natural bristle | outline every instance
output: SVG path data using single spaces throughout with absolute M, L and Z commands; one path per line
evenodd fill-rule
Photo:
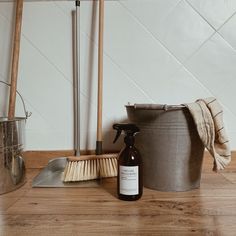
M 88 156 L 87 160 L 84 155 L 83 158 L 77 157 L 69 157 L 64 171 L 63 178 L 62 180 L 65 182 L 71 182 L 84 181 L 102 178 L 113 177 L 117 176 L 117 158 L 118 154 L 106 154 L 108 155 L 93 156 L 95 157 Z

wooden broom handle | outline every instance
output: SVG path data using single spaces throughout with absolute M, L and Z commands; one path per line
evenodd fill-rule
M 103 90 L 103 42 L 104 22 L 104 0 L 99 0 L 99 33 L 98 52 L 98 98 L 97 117 L 97 141 L 102 141 L 102 116 Z
M 9 100 L 8 117 L 10 119 L 14 119 L 15 113 L 16 94 L 17 84 L 18 69 L 19 59 L 20 46 L 21 28 L 22 22 L 23 4 L 23 0 L 17 0 L 16 10 L 15 21 L 14 37 L 13 46 L 12 65 L 11 66 L 11 79 L 10 96 Z

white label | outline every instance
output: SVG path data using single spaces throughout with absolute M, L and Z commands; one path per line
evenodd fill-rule
M 120 194 L 129 195 L 136 195 L 139 193 L 138 173 L 138 166 L 121 166 L 119 167 L 120 181 Z

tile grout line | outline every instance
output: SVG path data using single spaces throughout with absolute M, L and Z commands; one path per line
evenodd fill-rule
M 52 62 L 51 61 L 36 45 L 22 32 L 22 36 L 35 50 L 39 52 L 39 54 L 49 62 L 63 77 L 66 80 L 70 82 L 71 82 L 63 72 Z M 7 23 L 10 23 L 10 20 L 4 16 L 5 19 Z M 23 28 L 22 26 L 22 30 L 23 32 Z
M 143 93 L 143 95 L 151 101 L 154 102 L 154 100 L 139 86 L 137 82 L 132 79 L 128 73 L 127 75 L 127 72 L 123 70 L 119 64 L 104 50 L 104 55 L 106 55 L 106 56 L 114 66 L 118 68 L 121 73 L 124 74 L 127 79 L 142 93 Z M 83 32 L 88 39 L 89 40 L 97 47 L 98 46 L 96 41 L 89 37 L 89 35 L 85 32 Z
M 0 13 L 0 18 L 1 16 L 4 20 L 5 18 L 5 21 L 9 23 L 10 20 L 4 15 Z
M 73 84 L 66 76 L 63 72 L 59 70 L 57 66 L 53 63 L 52 63 L 50 59 L 43 54 L 40 49 L 39 49 L 33 44 L 31 40 L 30 40 L 24 35 L 23 35 L 27 42 L 37 51 L 38 51 L 39 54 L 48 61 L 50 65 L 63 76 L 64 80 L 65 80 L 71 84 L 73 87 Z M 85 97 L 88 101 L 90 104 L 91 102 L 88 96 L 82 91 L 80 91 L 81 95 Z M 31 104 L 29 105 L 31 105 L 33 109 L 37 111 L 37 109 L 35 109 L 35 107 Z M 45 120 L 44 116 L 41 117 Z
M 192 58 L 205 44 L 207 42 L 217 33 L 222 36 L 223 39 L 229 44 L 227 40 L 224 39 L 222 35 L 218 32 L 232 17 L 236 14 L 236 12 L 231 15 L 217 30 L 199 11 L 188 1 L 190 0 L 185 0 L 186 3 L 202 18 L 215 32 L 208 37 L 192 54 L 183 61 L 183 67 L 191 74 L 195 81 L 199 83 L 199 85 L 200 85 L 208 91 L 209 93 L 214 95 L 206 86 L 197 79 L 195 75 L 191 72 L 190 71 L 186 65 L 186 62 Z M 226 106 L 222 104 L 228 111 L 229 112 L 235 117 L 236 117 L 236 115 Z M 231 47 L 233 46 L 231 45 L 230 45 Z
M 181 61 L 165 46 L 163 42 L 162 42 L 157 38 L 154 35 L 151 31 L 147 29 L 147 28 L 137 17 L 133 15 L 131 11 L 119 1 L 118 2 L 129 14 L 143 29 L 146 33 L 148 33 L 161 47 L 165 49 L 169 56 L 170 55 L 179 65 L 175 72 L 168 76 L 168 78 L 172 77 L 176 71 L 178 71 L 183 65 Z M 184 0 L 180 0 L 172 9 L 169 14 L 183 1 Z
M 27 36 L 26 37 L 24 33 L 23 36 L 28 43 L 37 51 L 38 51 L 39 54 L 48 61 L 50 65 L 54 67 L 56 70 L 57 71 L 63 76 L 63 78 L 71 84 L 71 82 L 69 78 L 67 78 L 67 77 L 52 61 L 37 47 Z
M 186 58 L 185 59 L 183 62 L 184 67 L 186 62 L 186 61 L 191 59 L 205 44 L 207 42 L 215 35 L 217 31 L 214 27 L 214 26 L 210 24 L 208 20 L 199 12 L 197 10 L 189 1 L 190 0 L 184 0 L 201 18 L 215 31 L 208 37 L 208 38 L 204 40 L 194 52 Z
M 46 121 L 47 124 L 48 122 L 48 120 L 44 117 L 46 116 L 42 115 L 42 113 L 38 111 L 39 110 L 35 108 L 35 106 L 30 103 L 28 99 L 27 99 L 23 96 L 22 96 L 24 100 L 25 103 L 26 101 L 26 110 L 29 111 L 27 108 L 27 104 L 29 104 L 30 108 L 31 106 L 33 110 L 36 111 L 37 114 L 45 121 Z M 2 77 L 5 82 L 5 76 L 1 76 L 1 74 L 0 77 Z M 17 91 L 21 94 L 22 94 L 19 90 L 18 88 Z
M 112 62 L 112 63 L 118 67 L 121 72 L 125 74 L 128 78 L 146 97 L 153 102 L 154 102 L 152 98 L 146 94 L 146 92 L 131 78 L 130 77 L 110 56 L 106 53 L 105 53 Z M 24 34 L 25 39 L 41 54 L 41 56 L 45 57 L 48 62 L 58 71 L 62 74 L 65 79 L 70 82 L 66 76 L 65 77 L 64 73 L 59 70 L 56 65 L 51 62 L 49 58 L 44 55 L 32 42 L 33 41 L 29 40 Z M 158 39 L 148 30 L 146 28 L 138 19 L 139 24 L 150 34 L 151 34 L 153 38 L 161 44 L 177 61 L 180 65 L 181 66 L 177 69 L 181 68 L 182 65 L 183 67 L 183 63 L 181 63 L 177 57 Z M 130 13 L 130 12 L 120 1 L 119 3 Z M 172 10 L 181 2 L 183 1 L 179 1 L 172 9 Z M 57 7 L 67 15 L 58 5 Z M 136 19 L 137 19 L 132 13 L 131 15 Z M 54 3 L 55 4 L 57 5 L 58 4 Z M 91 38 L 89 37 L 88 37 L 89 39 Z
M 30 108 L 31 106 L 33 110 L 36 111 L 36 112 L 39 116 L 40 117 L 47 123 L 45 124 L 49 124 L 49 125 L 52 129 L 53 125 L 52 127 L 51 122 L 48 121 L 46 117 L 47 116 L 45 116 L 36 108 L 35 107 L 35 106 L 31 104 L 28 100 L 24 98 L 24 100 L 28 105 L 29 103 Z M 33 111 L 32 114 L 33 116 Z
M 132 16 L 133 17 L 138 21 L 138 22 L 148 33 L 152 35 L 152 36 L 156 41 L 160 42 L 161 45 L 175 58 L 180 65 L 181 66 L 177 69 L 178 71 L 181 67 L 183 68 L 192 75 L 195 81 L 197 82 L 204 88 L 212 94 L 198 79 L 191 73 L 185 65 L 186 61 L 194 55 L 208 40 L 216 33 L 214 29 L 214 33 L 213 33 L 200 45 L 198 49 L 194 52 L 187 58 L 182 62 L 173 54 L 169 50 L 169 49 L 164 46 L 162 42 L 158 39 L 142 24 L 137 17 L 132 14 L 129 9 L 126 8 L 123 4 L 119 2 Z M 171 75 L 170 74 L 169 78 L 173 77 L 174 75 L 175 74 Z M 181 1 L 180 1 L 176 6 L 178 5 Z
M 124 72 L 122 68 L 107 54 L 107 55 L 111 60 L 121 71 L 123 73 L 127 76 L 129 77 L 129 75 Z M 140 88 L 132 78 L 130 78 L 132 82 L 133 82 L 136 87 Z M 184 63 L 181 63 L 181 64 L 183 67 L 184 68 L 189 72 L 190 72 L 185 66 Z M 204 85 L 194 76 L 194 77 L 196 80 L 197 81 L 204 87 Z M 179 60 L 170 52 L 172 56 L 174 56 L 178 61 L 179 63 Z M 56 70 L 57 69 L 56 65 L 52 64 L 55 68 L 56 66 Z M 187 0 L 186 0 L 189 5 L 192 6 Z M 142 90 L 146 96 L 145 90 L 144 92 L 141 88 L 141 92 Z M 123 7 L 124 7 L 122 3 L 120 3 Z M 159 40 L 158 41 L 164 46 Z M 212 25 L 208 23 L 210 22 L 206 22 L 210 25 Z M 36 50 L 39 50 L 37 47 Z M 42 56 L 41 50 L 40 53 Z M 63 74 L 63 76 L 65 76 L 64 73 Z M 56 3 L 53 4 L 57 5 Z M 57 7 L 60 8 L 62 10 L 59 6 Z M 232 17 L 231 15 L 230 19 Z M 204 41 L 203 45 L 205 43 Z M 34 46 L 33 43 L 32 46 Z M 191 54 L 190 58 L 192 56 Z M 62 73 L 63 72 L 59 71 L 60 72 Z M 66 80 L 68 79 L 66 78 L 65 78 Z M 178 3 L 177 6 L 179 3 L 178 1 Z M 125 8 L 127 9 L 126 6 Z M 199 12 L 198 14 L 200 15 Z M 151 31 L 150 33 L 152 34 Z M 31 40 L 30 42 L 32 43 Z M 193 77 L 193 75 L 191 72 L 192 75 Z M 193 9 L 195 9 L 194 7 Z M 28 41 L 28 38 L 27 39 Z
M 52 66 L 62 75 L 65 80 L 71 84 L 72 84 L 70 80 L 65 76 L 63 72 L 60 71 L 56 65 L 52 63 L 50 59 L 43 54 L 39 48 L 35 46 L 29 38 L 23 34 L 23 36 L 30 45 L 43 57 L 48 61 L 51 66 Z M 145 97 L 146 97 L 153 102 L 154 102 L 152 98 L 150 98 L 142 88 L 141 90 L 141 87 L 137 85 L 133 79 L 129 78 L 129 75 L 125 73 L 115 61 L 106 53 L 105 53 L 111 61 L 125 76 L 126 78 L 127 76 L 130 82 L 136 87 L 137 87 L 140 92 L 143 93 Z M 81 93 L 90 104 L 94 107 L 96 106 L 96 102 L 92 101 L 83 91 L 80 91 Z M 48 122 L 46 118 L 31 104 L 29 103 L 27 99 L 26 100 L 27 102 L 40 116 L 44 120 Z M 89 36 L 85 33 L 84 33 L 87 37 L 87 38 L 93 42 L 95 41 L 91 40 Z M 4 78 L 3 75 L 2 77 Z M 109 118 L 108 116 L 107 118 Z
M 198 14 L 199 14 L 199 15 L 202 19 L 206 21 L 206 23 L 210 24 L 209 25 L 214 31 L 219 33 L 219 30 L 226 24 L 227 24 L 228 21 L 236 15 L 236 11 L 230 16 L 226 19 L 224 23 L 218 28 L 215 28 L 202 14 L 188 1 L 190 0 L 185 0 L 186 3 Z
M 181 67 L 183 68 L 192 75 L 195 81 L 197 82 L 204 88 L 212 94 L 196 77 L 189 71 L 185 64 L 185 62 L 195 54 L 215 33 L 215 29 L 214 32 L 200 45 L 198 49 L 194 52 L 187 58 L 182 62 L 171 52 L 170 52 L 168 48 L 165 47 L 162 42 L 153 35 L 137 18 L 124 6 L 123 5 L 123 4 L 119 2 L 124 8 L 126 8 L 133 17 L 138 20 L 139 24 L 141 24 L 141 26 L 145 28 L 148 33 L 152 35 L 152 36 L 156 41 L 160 42 L 161 45 L 175 58 L 180 65 L 181 66 L 177 69 L 178 71 Z M 174 75 L 174 73 L 168 77 L 169 78 L 173 77 Z M 177 6 L 181 1 L 176 5 Z
M 222 25 L 217 29 L 211 24 L 209 22 L 201 13 L 197 11 L 197 9 L 188 1 L 190 0 L 185 0 L 194 11 L 200 15 L 198 16 L 201 16 L 212 28 L 213 30 L 214 28 L 215 33 L 214 33 L 205 41 L 202 43 L 204 44 L 212 37 L 216 34 L 218 33 L 231 47 L 232 49 L 236 50 L 223 36 L 219 31 L 223 28 L 224 25 L 228 22 L 236 15 L 236 11 L 229 17 L 228 17 Z M 189 56 L 186 60 L 190 59 L 195 53 L 193 53 L 193 54 Z M 195 51 L 196 52 L 200 49 L 202 45 Z
M 125 73 L 118 64 L 104 51 L 104 53 L 111 61 L 124 75 L 129 78 L 129 82 L 130 80 L 145 96 L 146 97 L 153 102 L 154 102 L 152 98 L 142 89 L 141 88 L 126 72 Z M 33 44 L 31 40 L 29 40 L 24 34 L 25 39 L 39 52 L 42 56 L 46 58 L 46 59 L 51 65 L 55 67 L 55 69 L 59 71 L 63 76 L 66 80 L 70 82 L 66 76 L 65 77 L 64 73 L 59 70 L 57 66 L 50 61 L 50 59 L 43 54 L 40 49 L 39 49 Z M 87 34 L 88 33 L 83 32 L 87 37 L 88 39 L 97 45 L 94 40 L 91 39 Z M 88 97 L 82 92 L 82 95 L 90 101 Z M 59 6 L 57 6 L 60 10 L 61 11 L 62 11 L 68 16 Z M 54 3 L 54 4 L 58 5 L 55 3 Z M 92 103 L 94 103 L 93 100 Z
M 229 43 L 227 39 L 225 39 L 223 35 L 219 32 L 216 32 L 225 42 L 235 53 L 236 51 L 236 47 L 235 49 L 233 45 L 230 44 L 232 43 Z
M 216 97 L 212 91 L 210 90 L 199 81 L 196 76 L 183 65 L 183 68 L 186 69 L 186 70 L 198 84 L 211 94 L 212 96 Z M 236 114 L 233 113 L 228 107 L 229 106 L 227 106 L 222 103 L 221 103 L 224 108 L 236 118 Z
M 200 45 L 198 49 L 183 61 L 183 67 L 192 75 L 196 82 L 197 80 L 198 82 L 198 83 L 210 93 L 214 95 L 209 89 L 200 82 L 193 73 L 188 70 L 188 67 L 186 67 L 186 62 L 192 58 L 204 45 L 204 44 L 217 34 L 222 37 L 223 41 L 224 40 L 235 52 L 236 50 L 223 36 L 219 31 L 229 20 L 235 16 L 236 12 L 236 11 L 221 25 L 218 29 L 214 28 L 214 26 L 210 24 L 208 20 L 199 12 L 195 8 L 189 1 L 190 0 L 185 0 L 188 5 L 197 13 L 210 25 L 215 32 L 211 35 Z M 222 103 L 222 104 L 227 110 L 229 112 L 235 117 L 236 117 L 236 114 L 235 114 L 226 106 Z
M 216 34 L 218 34 L 230 48 L 235 52 L 236 52 L 236 48 L 233 47 L 223 36 L 220 32 L 216 32 Z M 227 111 L 233 115 L 235 118 L 236 116 L 236 114 L 233 114 L 235 113 L 231 111 L 228 107 L 229 106 L 225 106 L 224 104 L 224 106 L 227 110 Z
M 210 36 L 201 43 L 201 45 L 199 45 L 199 47 L 190 55 L 186 58 L 185 59 L 182 63 L 185 67 L 186 62 L 192 58 L 206 43 L 216 34 L 218 33 L 215 31 L 210 35 Z
M 151 38 L 164 48 L 170 56 L 171 56 L 180 64 L 182 64 L 180 60 L 165 46 L 165 44 L 156 37 L 155 36 L 139 19 L 134 15 L 132 13 L 125 5 L 124 7 L 124 4 L 119 1 L 118 2 L 128 13 L 136 22 L 137 23 L 141 26 L 143 30 L 151 36 Z M 176 7 L 181 1 L 175 6 Z
M 198 78 L 190 71 L 186 65 L 187 60 L 188 60 L 194 56 L 197 52 L 198 51 L 203 47 L 205 43 L 215 35 L 217 35 L 221 36 L 224 41 L 235 51 L 236 51 L 236 49 L 232 47 L 232 46 L 228 41 L 224 39 L 220 33 L 216 31 L 216 32 L 213 33 L 199 48 L 183 62 L 183 66 L 188 72 L 189 73 L 190 73 L 195 80 L 195 81 L 199 81 L 197 82 L 210 93 L 214 96 L 215 96 L 204 84 L 200 82 Z M 233 113 L 228 107 L 229 106 L 227 106 L 222 103 L 222 104 L 226 109 L 229 113 L 235 117 L 236 117 L 236 114 Z
M 144 89 L 142 89 L 140 85 L 134 80 L 131 77 L 127 72 L 125 72 L 123 68 L 114 61 L 114 59 L 105 53 L 108 58 L 109 58 L 113 65 L 114 65 L 118 68 L 121 73 L 125 75 L 126 79 L 128 79 L 134 86 L 135 87 L 149 100 L 151 101 L 149 102 L 155 103 L 155 102 L 151 96 L 146 93 Z
M 185 61 L 192 57 L 203 45 L 204 44 L 214 35 L 216 31 L 212 25 L 211 25 L 203 18 L 211 27 L 214 31 L 208 38 L 201 43 L 201 44 L 191 55 L 181 62 L 181 60 L 176 57 L 165 45 L 163 42 L 156 37 L 155 36 L 137 17 L 133 15 L 131 11 L 119 1 L 120 5 L 122 5 L 129 13 L 135 20 L 136 18 L 136 22 L 140 24 L 145 31 L 152 36 L 153 39 L 159 43 L 167 50 L 169 54 L 175 58 L 179 64 L 184 65 Z M 178 6 L 181 2 L 186 2 L 186 0 L 182 0 L 178 2 L 172 10 Z M 191 5 L 187 2 L 188 6 L 189 4 L 191 8 L 193 8 L 194 11 L 199 14 Z
M 66 16 L 70 15 L 66 13 L 67 12 L 63 10 L 65 9 L 61 7 L 60 6 L 57 2 L 53 2 L 54 6 L 58 8 L 63 14 L 64 12 L 65 17 Z M 73 1 L 72 0 L 72 2 L 73 2 Z
M 47 121 L 47 124 L 48 122 L 46 118 L 36 109 L 35 108 L 25 97 L 23 97 L 24 101 L 30 105 L 38 114 L 44 121 Z M 0 76 L 5 82 L 5 78 L 7 77 L 0 75 Z M 22 94 L 19 90 L 19 89 L 16 90 Z M 28 111 L 27 107 L 26 105 L 26 108 Z
M 64 8 L 61 7 L 58 3 L 59 2 L 54 2 L 53 0 L 53 3 L 64 15 L 68 17 L 70 15 L 68 14 L 67 13 L 64 9 Z M 73 2 L 74 9 L 73 9 L 75 12 L 75 5 L 73 1 L 69 2 L 72 4 Z M 63 4 L 63 1 L 62 2 Z
M 186 3 L 200 16 L 214 31 L 218 31 L 217 30 L 203 15 L 188 1 L 190 0 L 185 0 Z
M 218 34 L 219 32 L 224 26 L 226 24 L 235 16 L 236 12 L 236 11 L 227 19 L 226 20 L 217 30 Z

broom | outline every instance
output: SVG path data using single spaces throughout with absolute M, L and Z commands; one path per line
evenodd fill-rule
M 118 154 L 103 154 L 102 151 L 102 102 L 103 68 L 103 41 L 104 19 L 104 0 L 99 0 L 99 33 L 98 56 L 98 96 L 97 119 L 97 132 L 96 151 L 96 155 L 89 155 L 68 157 L 66 166 L 64 171 L 63 180 L 65 182 L 69 182 L 91 180 L 101 178 L 109 177 L 113 177 L 117 176 L 117 158 Z

